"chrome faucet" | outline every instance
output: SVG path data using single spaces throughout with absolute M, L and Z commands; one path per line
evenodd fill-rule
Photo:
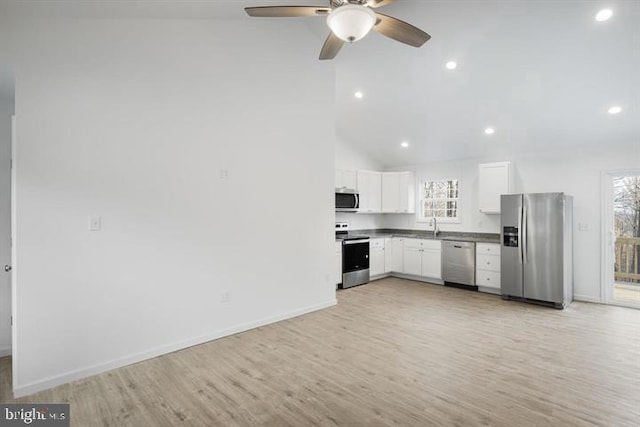
M 438 232 L 439 234 L 440 230 L 438 230 L 438 221 L 435 216 L 432 218 L 431 219 L 431 224 L 428 225 L 433 225 L 433 236 L 434 240 L 437 236 L 438 238 Z
M 431 225 L 433 226 L 433 237 L 436 238 L 439 232 L 439 230 L 437 226 L 437 220 L 435 216 L 434 216 L 431 221 Z

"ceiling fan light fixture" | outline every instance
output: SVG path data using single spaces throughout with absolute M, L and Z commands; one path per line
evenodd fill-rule
M 327 17 L 327 24 L 331 30 L 338 38 L 351 43 L 359 40 L 366 36 L 376 22 L 376 15 L 369 7 L 361 5 L 351 4 L 347 4 L 333 10 Z

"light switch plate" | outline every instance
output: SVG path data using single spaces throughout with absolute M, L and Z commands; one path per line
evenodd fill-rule
M 101 217 L 99 216 L 91 216 L 90 219 L 89 230 L 92 231 L 101 231 Z

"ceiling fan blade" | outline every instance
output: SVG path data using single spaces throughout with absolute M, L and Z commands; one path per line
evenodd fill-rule
M 412 25 L 400 20 L 380 13 L 376 13 L 378 20 L 372 29 L 386 36 L 402 43 L 416 47 L 420 47 L 432 37 L 429 34 Z
M 397 0 L 367 0 L 367 5 L 371 8 L 379 8 L 395 2 Z
M 256 17 L 310 17 L 327 15 L 331 10 L 330 8 L 319 6 L 264 6 L 260 7 L 246 7 L 245 10 L 249 16 Z
M 327 60 L 335 58 L 344 44 L 345 42 L 341 39 L 336 36 L 333 32 L 331 32 L 325 42 L 322 48 L 319 59 L 322 60 Z

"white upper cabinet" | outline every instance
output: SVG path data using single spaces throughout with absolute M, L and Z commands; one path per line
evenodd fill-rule
M 359 212 L 364 213 L 380 213 L 382 209 L 382 173 L 370 171 L 357 171 L 357 187 L 360 199 L 360 207 Z
M 479 190 L 478 194 L 479 200 L 479 211 L 486 214 L 500 214 L 500 196 L 503 194 L 510 194 L 512 191 L 511 162 L 498 162 L 498 163 L 479 164 Z
M 335 189 L 357 189 L 356 174 L 356 170 L 335 170 Z
M 382 212 L 387 213 L 415 213 L 415 180 L 412 172 L 382 172 Z
M 382 178 L 382 212 L 396 212 L 399 208 L 399 193 L 398 191 L 400 183 L 400 177 L 398 173 L 383 173 Z

